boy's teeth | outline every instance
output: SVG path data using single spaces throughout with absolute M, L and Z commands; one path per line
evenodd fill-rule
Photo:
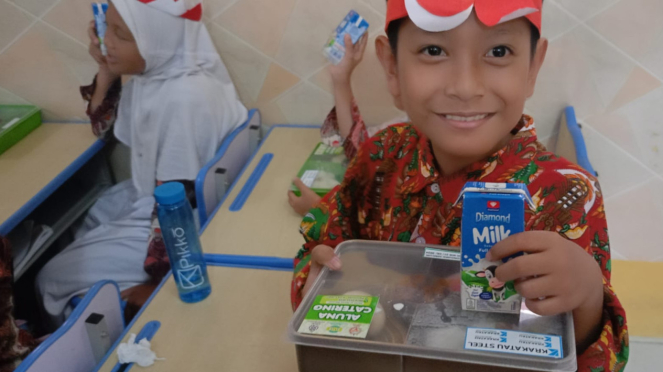
M 487 114 L 481 114 L 483 115 L 478 115 L 470 117 L 457 116 L 453 115 L 445 115 L 446 118 L 450 120 L 467 122 L 474 121 L 482 120 L 488 116 Z

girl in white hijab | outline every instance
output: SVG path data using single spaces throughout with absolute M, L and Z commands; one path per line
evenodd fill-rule
M 71 298 L 83 294 L 98 280 L 116 280 L 124 296 L 131 296 L 132 290 L 152 279 L 143 267 L 143 262 L 156 281 L 169 269 L 157 221 L 153 218 L 154 199 L 152 195 L 157 183 L 182 180 L 190 191 L 195 177 L 204 164 L 213 157 L 224 137 L 247 119 L 247 113 L 201 19 L 201 5 L 198 0 L 112 0 L 107 13 L 108 27 L 104 41 L 108 51 L 107 57 L 102 56 L 93 23 L 89 30 L 91 39 L 90 52 L 101 68 L 92 86 L 81 88 L 84 98 L 90 102 L 88 110 L 94 132 L 101 137 L 110 137 L 111 127 L 117 139 L 131 148 L 131 179 L 113 187 L 105 193 L 90 211 L 74 242 L 49 262 L 38 275 L 37 284 L 46 311 L 56 326 L 67 318 Z M 133 75 L 122 88 L 121 75 Z M 146 259 L 149 244 L 151 257 Z

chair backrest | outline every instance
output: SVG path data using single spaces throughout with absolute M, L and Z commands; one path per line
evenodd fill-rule
M 205 165 L 199 172 L 195 184 L 199 222 L 202 227 L 216 207 L 223 202 L 228 188 L 234 181 L 246 164 L 260 140 L 260 129 L 261 117 L 258 110 L 253 109 L 249 111 L 248 120 L 225 138 L 214 158 Z
M 574 163 L 580 166 L 592 175 L 598 176 L 597 172 L 593 168 L 589 159 L 588 154 L 581 127 L 577 122 L 574 108 L 570 106 L 563 111 L 559 131 L 555 146 L 555 154 L 561 156 Z
M 125 326 L 120 304 L 120 291 L 118 285 L 112 281 L 102 281 L 93 286 L 62 326 L 30 354 L 17 368 L 14 372 L 91 372 L 97 367 L 97 361 L 87 331 L 85 322 L 92 313 L 103 315 L 107 326 L 111 346 L 121 334 Z

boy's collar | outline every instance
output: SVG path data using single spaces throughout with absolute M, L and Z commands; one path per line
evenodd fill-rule
M 524 16 L 541 31 L 541 22 L 542 0 L 448 0 L 444 1 L 436 0 L 388 0 L 387 5 L 387 15 L 385 32 L 391 22 L 402 18 L 409 17 L 417 27 L 430 32 L 437 32 L 450 30 L 459 26 L 466 21 L 474 11 L 481 22 L 490 27 Z
M 524 141 L 533 142 L 537 140 L 536 131 L 533 118 L 527 115 L 523 115 L 521 119 L 511 132 L 511 134 L 516 136 L 506 146 L 487 158 L 473 163 L 461 170 L 451 175 L 443 176 L 439 172 L 431 146 L 429 139 L 413 126 L 418 134 L 419 138 L 417 147 L 419 148 L 417 163 L 417 169 L 416 173 L 405 179 L 400 187 L 403 190 L 413 193 L 419 192 L 428 186 L 434 183 L 443 183 L 447 180 L 458 177 L 463 177 L 472 172 L 489 166 L 491 162 L 487 159 L 499 159 L 506 153 L 509 146 L 514 141 Z

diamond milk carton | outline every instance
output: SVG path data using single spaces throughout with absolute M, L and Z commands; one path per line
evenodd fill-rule
M 369 24 L 363 17 L 353 10 L 351 10 L 337 27 L 332 34 L 325 45 L 323 52 L 327 59 L 335 65 L 339 63 L 343 58 L 345 54 L 345 47 L 344 38 L 346 34 L 350 34 L 353 45 L 363 36 L 363 34 L 367 32 Z
M 519 314 L 521 306 L 521 296 L 516 292 L 513 282 L 501 283 L 495 276 L 496 268 L 515 256 L 509 257 L 497 262 L 488 261 L 485 257 L 494 244 L 510 236 L 524 231 L 525 223 L 525 207 L 532 207 L 532 200 L 526 185 L 511 183 L 496 183 L 468 182 L 464 187 L 458 200 L 463 199 L 463 206 L 461 232 L 461 298 L 463 310 Z

